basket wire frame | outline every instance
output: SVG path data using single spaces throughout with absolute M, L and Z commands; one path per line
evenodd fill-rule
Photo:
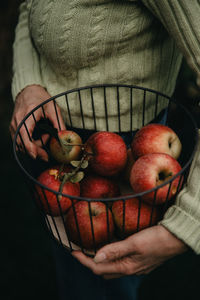
M 80 248 L 82 252 L 90 255 L 94 255 L 98 249 L 98 245 L 96 244 L 94 222 L 92 216 L 91 204 L 93 201 L 105 203 L 106 210 L 107 230 L 107 243 L 113 242 L 113 238 L 110 233 L 109 214 L 110 208 L 113 202 L 119 200 L 123 201 L 122 230 L 122 235 L 120 239 L 124 237 L 126 222 L 126 214 L 125 209 L 127 200 L 136 197 L 138 200 L 137 233 L 140 229 L 140 210 L 142 203 L 142 196 L 148 193 L 154 193 L 154 196 L 151 213 L 149 219 L 149 226 L 152 226 L 153 216 L 156 204 L 157 190 L 168 184 L 168 190 L 165 202 L 161 207 L 162 212 L 162 216 L 172 202 L 168 200 L 173 180 L 179 178 L 178 186 L 174 200 L 181 189 L 187 178 L 189 168 L 195 153 L 197 142 L 197 127 L 195 122 L 189 111 L 184 107 L 173 99 L 159 92 L 149 89 L 132 85 L 106 84 L 108 85 L 97 85 L 78 88 L 61 93 L 48 99 L 33 109 L 21 122 L 17 129 L 13 144 L 14 156 L 29 186 L 32 195 L 45 220 L 48 231 L 55 240 L 65 248 L 70 251 Z M 61 129 L 57 105 L 64 96 L 65 109 L 68 122 L 67 126 L 73 127 L 73 117 L 70 106 L 70 96 L 76 94 L 78 98 L 80 117 L 80 127 L 86 130 L 86 124 L 84 114 L 85 101 L 82 97 L 82 93 L 86 91 L 91 105 L 93 124 L 93 132 L 99 131 L 97 123 L 96 105 L 97 105 L 94 91 L 98 91 L 103 94 L 102 110 L 104 110 L 105 130 L 110 131 L 109 115 L 108 108 L 108 90 L 112 89 L 116 95 L 118 128 L 115 132 L 119 133 L 123 132 L 122 128 L 121 103 L 120 93 L 122 89 L 127 89 L 127 103 L 129 103 L 129 132 L 133 132 L 134 111 L 133 107 L 134 101 L 134 91 L 140 92 L 142 104 L 141 119 L 140 127 L 144 126 L 147 122 L 145 113 L 148 102 L 147 99 L 150 94 L 153 99 L 153 113 L 152 118 L 155 122 L 160 113 L 159 102 L 164 100 L 167 113 L 165 124 L 172 128 L 179 136 L 183 145 L 183 150 L 187 146 L 187 150 L 180 159 L 182 170 L 164 183 L 153 189 L 136 194 L 133 192 L 127 195 L 123 195 L 107 199 L 95 199 L 71 196 L 61 192 L 53 190 L 37 181 L 37 176 L 51 165 L 56 163 L 51 159 L 51 155 L 48 145 L 44 143 L 38 122 L 35 115 L 36 111 L 41 109 L 44 120 L 48 122 L 45 112 L 44 105 L 52 101 L 59 130 Z M 21 130 L 25 130 L 28 140 L 32 142 L 35 138 L 30 134 L 27 123 L 30 117 L 35 122 L 35 129 L 37 132 L 37 138 L 50 157 L 49 164 L 38 159 L 34 160 L 28 155 L 28 150 L 26 147 L 26 143 L 22 137 Z M 92 249 L 85 249 L 82 239 L 82 234 L 76 213 L 75 204 L 77 200 L 87 201 L 90 220 L 92 240 L 93 245 Z M 77 244 L 73 243 L 68 237 L 68 229 L 65 223 L 66 214 L 62 211 L 59 199 L 59 197 L 66 197 L 70 199 L 73 211 L 79 240 Z M 47 190 L 57 196 L 56 197 L 60 215 L 59 217 L 53 215 L 46 194 Z M 47 210 L 41 200 L 36 186 L 40 188 L 46 203 Z M 179 125 L 186 121 L 187 129 L 185 132 Z M 179 113 L 174 122 L 174 116 L 170 119 L 171 115 L 174 111 Z M 190 141 L 188 150 L 188 139 Z M 118 235 L 115 239 L 119 239 Z

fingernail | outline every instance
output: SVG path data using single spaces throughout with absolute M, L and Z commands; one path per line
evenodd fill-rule
M 102 252 L 98 254 L 94 257 L 94 262 L 97 263 L 101 263 L 105 261 L 106 260 L 106 256 L 105 253 Z
M 36 154 L 32 152 L 30 152 L 30 156 L 34 159 L 36 159 Z

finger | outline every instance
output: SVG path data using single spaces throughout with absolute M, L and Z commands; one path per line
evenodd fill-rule
M 47 162 L 48 162 L 49 159 L 48 156 L 47 152 L 42 148 L 41 147 L 37 147 L 37 157 L 38 157 Z
M 91 269 L 91 266 L 92 268 L 95 264 L 92 258 L 89 257 L 84 254 L 80 251 L 73 251 L 71 254 L 82 264 L 87 267 Z
M 17 128 L 17 122 L 16 118 L 12 117 L 10 124 L 9 129 L 11 136 L 12 140 L 14 140 L 14 138 Z
M 45 145 L 49 138 L 49 135 L 47 134 L 43 134 L 45 135 L 42 135 L 40 140 L 33 140 L 32 138 L 31 142 L 35 147 L 34 149 L 35 157 L 31 156 L 34 158 L 38 157 L 45 161 L 48 161 L 48 155 L 46 151 L 43 147 Z M 26 141 L 25 147 L 27 147 L 27 143 Z M 30 154 L 32 153 L 29 153 L 30 151 L 27 152 Z M 29 145 L 28 146 L 29 148 Z
M 14 113 L 10 123 L 9 129 L 11 136 L 11 137 L 13 141 L 18 127 L 18 126 L 23 118 L 24 117 L 20 115 L 22 114 L 17 113 L 19 114 L 16 113 L 15 115 Z M 23 128 L 21 132 L 20 131 L 16 138 L 17 150 L 19 150 L 23 152 L 25 151 L 25 148 L 23 142 L 23 137 L 22 138 L 21 134 L 22 132 L 22 136 L 23 134 L 24 129 Z
M 48 140 L 49 136 L 48 134 L 44 134 L 41 138 L 41 140 L 34 141 L 32 138 L 32 133 L 34 129 L 35 125 L 35 120 L 29 117 L 25 122 L 20 129 L 19 134 L 16 141 L 18 146 L 17 148 L 22 152 L 26 152 L 28 154 L 34 159 L 37 157 L 41 157 L 40 158 L 45 161 L 48 161 L 48 155 L 45 150 L 41 148 Z M 10 129 L 12 134 L 13 138 L 15 133 L 14 127 L 16 127 L 16 122 L 13 121 Z M 39 120 L 41 116 L 40 114 L 35 114 L 35 119 Z
M 118 259 L 134 253 L 134 247 L 132 243 L 130 238 L 125 239 L 125 240 L 109 244 L 100 249 L 97 253 L 94 259 L 95 262 L 98 263 L 106 262 L 110 261 L 114 261 Z
M 17 128 L 15 124 L 15 120 L 14 122 L 13 118 L 10 124 L 9 129 L 12 141 L 14 141 L 15 134 L 16 132 L 16 128 Z M 24 152 L 24 148 L 19 138 L 19 135 L 16 140 L 16 151 L 19 151 Z
M 108 266 L 104 266 L 107 264 L 96 264 L 93 259 L 87 256 L 80 251 L 73 251 L 72 254 L 78 261 L 86 267 L 93 271 L 95 274 L 100 275 L 115 273 L 112 267 L 112 271 L 110 271 L 110 269 Z
M 45 145 L 46 145 L 46 144 L 48 141 L 50 137 L 50 135 L 48 134 L 45 134 L 41 135 L 40 139 L 34 140 L 33 143 L 39 147 L 41 147 Z
M 48 161 L 48 155 L 46 151 L 41 147 L 36 144 L 35 141 L 30 141 L 30 140 L 26 138 L 24 140 L 24 135 L 25 135 L 22 130 L 21 137 L 21 143 L 19 143 L 19 147 L 20 151 L 25 152 L 29 155 L 34 159 L 36 159 L 38 157 L 45 161 Z
M 13 124 L 11 123 L 9 127 L 9 129 L 12 140 L 14 140 L 14 138 L 16 130 L 14 128 Z
M 14 140 L 14 136 L 15 134 L 11 127 L 9 128 L 11 139 Z
M 41 151 L 37 145 L 38 144 L 35 144 L 33 139 L 32 138 L 32 134 L 35 128 L 36 122 L 37 122 L 43 117 L 42 110 L 37 110 L 36 112 L 28 117 L 23 124 L 20 129 L 20 139 L 19 143 L 23 144 L 24 147 L 26 152 L 33 158 L 35 159 L 38 155 L 39 153 L 42 157 L 46 157 L 46 154 L 42 155 L 42 153 L 46 152 L 43 150 L 41 153 Z
M 17 140 L 16 142 L 16 151 L 21 151 L 19 152 L 25 153 L 24 148 L 22 145 L 23 144 L 18 144 Z
M 47 114 L 50 121 L 52 122 L 53 126 L 59 130 L 65 130 L 66 128 L 64 121 L 62 117 L 62 115 L 60 111 L 60 108 L 56 104 L 54 111 L 55 112 L 48 112 Z
M 96 264 L 92 258 L 88 257 L 80 251 L 73 251 L 72 254 L 81 264 L 88 268 L 94 273 L 97 275 L 104 275 L 104 270 L 102 273 L 102 266 Z M 109 272 L 107 273 L 111 273 L 113 272 Z
M 126 258 L 125 258 L 121 260 L 113 261 L 104 263 L 100 263 L 96 264 L 93 259 L 90 258 L 85 255 L 79 251 L 75 251 L 74 253 L 73 251 L 73 256 L 77 258 L 81 264 L 82 264 L 91 270 L 94 274 L 103 276 L 111 274 L 119 274 L 128 275 L 133 274 L 138 271 L 138 269 L 137 265 L 132 262 L 130 267 L 130 260 Z
M 27 129 L 23 126 L 20 128 L 18 140 L 18 144 L 23 146 L 25 152 L 29 154 L 31 157 L 35 159 L 37 156 L 37 147 L 32 141 L 31 136 Z

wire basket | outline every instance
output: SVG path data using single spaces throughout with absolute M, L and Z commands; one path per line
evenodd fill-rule
M 168 207 L 170 206 L 185 183 L 197 144 L 197 126 L 191 115 L 186 108 L 171 98 L 157 91 L 141 87 L 130 85 L 107 84 L 83 87 L 67 91 L 49 98 L 31 111 L 22 121 L 18 127 L 14 140 L 14 155 L 17 162 L 31 191 L 31 195 L 44 218 L 46 226 L 52 237 L 65 248 L 70 251 L 78 249 L 91 256 L 104 244 L 125 238 L 128 234 L 132 234 L 155 224 L 156 200 L 158 192 L 163 186 L 167 186 L 168 190 L 164 203 L 159 206 L 159 211 L 156 222 L 160 220 Z M 118 197 L 106 198 L 90 198 L 69 195 L 60 190 L 52 189 L 38 181 L 38 176 L 45 170 L 57 164 L 50 154 L 49 143 L 44 143 L 42 136 L 41 124 L 51 125 L 46 117 L 44 106 L 49 102 L 53 102 L 55 116 L 59 130 L 61 127 L 56 103 L 61 109 L 62 115 L 67 127 L 76 131 L 83 130 L 89 135 L 99 131 L 108 131 L 127 136 L 130 142 L 137 130 L 149 123 L 161 123 L 170 127 L 175 131 L 182 143 L 182 151 L 178 160 L 182 168 L 176 175 L 155 188 L 139 193 L 134 193 L 129 184 L 125 183 L 119 175 L 118 182 L 121 193 Z M 30 141 L 39 140 L 49 156 L 49 161 L 45 162 L 39 159 L 33 160 L 28 154 L 25 143 L 21 134 L 22 129 L 26 131 L 27 137 Z M 144 223 L 142 220 L 143 197 L 149 193 L 153 194 L 153 203 Z M 127 233 L 128 221 L 131 217 L 126 208 L 133 198 L 137 200 L 134 213 L 134 231 Z M 55 197 L 59 212 L 57 216 L 52 213 L 48 198 L 48 192 Z M 103 204 L 103 213 L 101 230 L 99 230 L 94 217 L 98 211 Z M 61 196 L 70 200 L 71 206 L 67 211 L 63 213 L 60 203 Z M 118 227 L 113 216 L 113 204 L 119 203 L 120 217 Z M 178 180 L 177 190 L 173 198 L 169 200 L 170 190 L 174 180 Z M 77 208 L 79 202 L 87 212 L 87 217 L 80 218 Z M 35 123 L 35 129 L 31 137 L 27 123 L 31 118 Z M 43 119 L 37 122 L 35 115 L 38 110 L 42 111 Z M 73 228 L 74 233 L 69 232 Z

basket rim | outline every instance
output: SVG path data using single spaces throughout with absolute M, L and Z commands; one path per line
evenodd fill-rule
M 14 157 L 19 166 L 23 172 L 29 179 L 42 188 L 51 192 L 58 196 L 60 195 L 64 197 L 68 197 L 70 199 L 78 200 L 82 200 L 90 202 L 105 202 L 119 200 L 124 200 L 133 198 L 141 198 L 144 194 L 155 192 L 159 189 L 169 184 L 178 177 L 182 175 L 182 174 L 188 167 L 191 163 L 194 157 L 197 148 L 198 138 L 198 127 L 192 115 L 188 109 L 182 104 L 177 102 L 174 98 L 167 95 L 154 89 L 144 87 L 135 85 L 123 84 L 117 84 L 111 83 L 113 84 L 100 84 L 84 86 L 76 88 L 71 89 L 55 95 L 45 100 L 31 110 L 21 121 L 17 128 L 13 141 L 13 147 Z M 65 95 L 80 91 L 82 90 L 98 88 L 105 88 L 108 87 L 113 87 L 117 88 L 122 87 L 133 89 L 137 89 L 142 90 L 156 94 L 162 96 L 180 106 L 183 110 L 189 117 L 193 125 L 194 129 L 195 139 L 195 143 L 194 148 L 188 160 L 179 172 L 163 183 L 151 189 L 138 193 L 123 195 L 115 197 L 107 198 L 90 198 L 78 196 L 74 196 L 57 191 L 56 191 L 41 183 L 35 178 L 24 168 L 19 159 L 17 154 L 16 145 L 17 137 L 22 126 L 28 117 L 35 111 L 42 106 L 49 102 Z

